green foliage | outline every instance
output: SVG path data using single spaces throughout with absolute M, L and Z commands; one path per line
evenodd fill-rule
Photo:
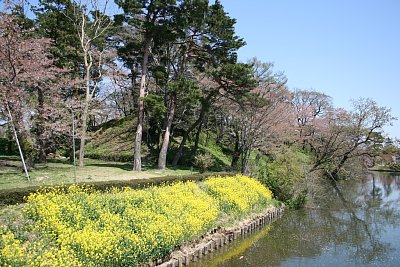
M 115 16 L 116 24 L 125 29 L 117 33 L 122 41 L 117 48 L 119 56 L 123 59 L 125 66 L 132 70 L 137 62 L 142 62 L 143 52 L 143 47 L 146 42 L 152 41 L 152 50 L 155 51 L 167 43 L 170 42 L 176 38 L 176 31 L 171 31 L 172 23 L 171 18 L 175 17 L 174 11 L 176 10 L 176 0 L 160 1 L 130 0 L 116 0 L 115 3 L 123 10 L 123 14 L 119 14 Z M 161 84 L 165 84 L 165 71 L 157 67 L 150 68 L 154 73 L 156 80 Z M 163 19 L 167 17 L 171 19 Z M 135 32 L 134 36 L 131 32 Z
M 8 148 L 9 142 L 8 138 L 0 138 L 0 154 L 2 154 L 4 155 L 9 153 Z M 17 150 L 16 143 L 12 141 L 11 154 L 17 154 Z
M 212 163 L 207 169 L 214 172 L 221 171 L 225 171 L 229 170 L 230 166 L 231 159 L 230 155 L 231 151 L 229 149 L 225 148 L 223 144 L 217 144 L 215 141 L 215 135 L 211 130 L 207 133 L 203 132 L 200 135 L 198 147 L 195 154 L 193 154 L 194 139 L 192 136 L 191 142 L 187 142 L 183 150 L 182 156 L 179 162 L 179 166 L 191 167 L 194 163 L 196 155 L 203 155 L 208 154 L 212 159 Z M 172 148 L 169 153 L 169 160 L 171 160 L 175 154 L 176 150 Z
M 152 92 L 143 98 L 145 106 L 145 111 L 147 119 L 147 127 L 146 136 L 147 134 L 146 142 L 148 146 L 157 145 L 160 139 L 160 136 L 162 132 L 164 117 L 167 111 L 167 107 L 165 105 L 164 97 L 158 94 Z
M 251 89 L 252 89 L 256 86 L 256 82 L 253 77 L 252 65 L 241 63 L 229 63 L 223 65 L 216 69 L 212 71 L 211 75 L 220 85 L 227 93 L 233 96 L 236 100 L 240 100 L 240 98 L 247 95 Z
M 230 168 L 231 158 L 231 151 L 224 146 L 226 145 L 220 144 L 215 142 L 215 133 L 211 131 L 207 132 L 209 133 L 201 133 L 200 138 L 199 149 L 205 152 L 210 154 L 214 157 L 215 163 L 212 167 L 213 170 L 217 171 L 226 170 Z
M 200 89 L 198 83 L 197 85 L 197 81 L 188 79 L 184 76 L 180 76 L 177 80 L 169 82 L 168 87 L 168 92 L 171 94 L 182 95 L 181 100 L 186 102 L 190 102 L 198 100 L 200 97 Z
M 207 171 L 210 167 L 214 165 L 215 161 L 213 156 L 209 153 L 205 152 L 207 153 L 201 153 L 195 156 L 194 162 L 195 166 L 199 168 L 201 174 Z
M 37 21 L 41 27 L 37 27 L 38 34 L 47 38 L 51 38 L 56 45 L 52 47 L 51 52 L 55 57 L 57 66 L 62 67 L 67 67 L 75 70 L 75 74 L 79 71 L 78 68 L 82 61 L 81 55 L 79 53 L 79 40 L 76 34 L 76 30 L 70 18 L 74 16 L 74 8 L 78 7 L 70 0 L 40 0 L 37 5 L 32 8 L 37 17 Z
M 277 199 L 285 203 L 288 207 L 295 208 L 299 208 L 305 205 L 307 194 L 307 190 L 305 182 L 307 169 L 306 169 L 309 163 L 308 156 L 300 152 L 286 149 L 278 154 L 274 160 L 272 159 L 267 160 L 259 169 L 258 173 L 258 177 L 263 183 L 269 187 Z
M 216 66 L 220 64 L 231 63 L 235 63 L 237 59 L 236 51 L 240 48 L 245 45 L 245 41 L 241 38 L 235 35 L 235 27 L 236 19 L 229 17 L 228 13 L 226 13 L 220 1 L 215 1 L 215 3 L 209 7 L 206 24 L 206 30 L 207 34 L 205 40 L 205 48 L 208 52 L 213 62 Z

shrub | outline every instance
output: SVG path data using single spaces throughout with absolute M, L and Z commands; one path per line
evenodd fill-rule
M 8 138 L 1 138 L 0 136 L 0 154 L 4 155 L 8 155 L 12 154 L 13 155 L 18 153 L 18 149 L 15 142 L 12 142 L 11 147 L 11 151 L 9 151 L 9 142 Z
M 258 177 L 261 182 L 269 188 L 270 188 L 277 200 L 284 202 L 289 207 L 297 209 L 302 207 L 305 205 L 307 198 L 307 190 L 305 185 L 306 181 L 306 169 L 308 164 L 306 155 L 295 151 L 287 150 L 277 155 L 276 159 L 267 161 L 264 165 L 259 168 L 258 173 Z
M 209 169 L 207 168 L 209 168 L 214 165 L 215 161 L 213 157 L 210 153 L 202 153 L 204 154 L 200 154 L 196 155 L 195 160 L 195 166 L 199 168 L 200 173 L 203 173 Z

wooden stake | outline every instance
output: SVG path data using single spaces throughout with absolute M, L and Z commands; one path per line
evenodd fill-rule
M 23 165 L 26 176 L 28 181 L 30 181 L 29 173 L 28 172 L 25 162 L 23 154 L 19 141 L 15 127 L 13 121 L 12 114 L 11 114 L 8 102 L 6 100 L 6 105 L 8 113 L 10 120 L 11 126 L 13 130 L 17 144 L 19 151 L 20 155 Z

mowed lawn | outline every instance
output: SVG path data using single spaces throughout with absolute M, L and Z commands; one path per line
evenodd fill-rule
M 30 176 L 30 181 L 28 181 L 22 168 L 22 164 L 19 158 L 14 156 L 0 156 L 0 190 L 5 189 L 20 188 L 24 187 L 45 185 L 74 183 L 74 166 L 66 159 L 50 159 L 47 164 L 36 164 L 34 168 L 29 172 Z M 90 159 L 85 159 L 85 166 L 76 168 L 77 183 L 86 182 L 111 181 L 123 180 L 142 179 L 166 176 L 183 176 L 192 174 L 197 172 L 190 169 L 173 169 L 159 170 L 154 166 L 145 165 L 142 172 L 138 172 L 132 171 L 133 167 L 132 163 L 114 162 L 108 162 Z

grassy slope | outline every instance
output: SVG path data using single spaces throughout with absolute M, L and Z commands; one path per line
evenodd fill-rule
M 113 120 L 104 124 L 100 128 L 93 132 L 92 132 L 90 141 L 87 143 L 85 155 L 90 158 L 126 162 L 133 162 L 133 149 L 135 134 L 136 119 L 132 117 L 127 117 L 120 120 Z M 216 144 L 213 137 L 212 138 L 213 132 L 207 143 L 205 133 L 202 133 L 201 135 L 198 153 L 210 153 L 214 159 L 215 163 L 210 169 L 214 171 L 224 170 L 226 166 L 229 166 L 231 161 L 231 156 L 226 153 L 221 145 Z M 190 151 L 192 143 L 188 142 L 186 146 L 180 163 L 184 166 L 193 167 L 193 156 Z M 151 163 L 155 164 L 157 163 L 153 160 L 158 158 L 157 154 L 151 155 L 146 146 L 142 146 L 143 156 L 153 159 Z M 167 158 L 171 162 L 179 143 L 172 141 L 172 145 Z M 150 160 L 145 158 L 144 162 L 148 161 Z M 153 151 L 152 153 L 157 153 L 157 151 Z
M 104 124 L 90 135 L 90 139 L 85 148 L 86 149 L 85 153 L 87 157 L 106 160 L 128 162 L 133 160 L 133 156 L 135 132 L 136 119 L 131 117 L 127 117 L 120 120 L 112 120 Z
M 212 155 L 219 165 L 222 165 L 229 166 L 232 160 L 231 156 L 224 153 L 223 148 L 215 143 L 214 141 L 210 141 L 207 145 L 199 144 L 199 149 L 209 153 Z

